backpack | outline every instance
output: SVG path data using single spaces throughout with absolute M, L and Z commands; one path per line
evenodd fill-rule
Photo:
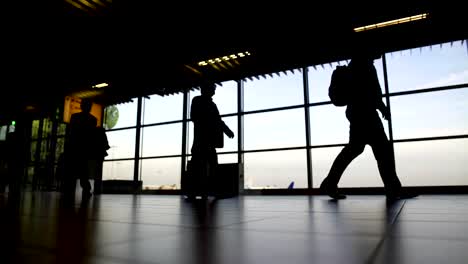
M 349 89 L 345 86 L 349 85 L 350 79 L 349 74 L 349 70 L 347 66 L 337 66 L 333 72 L 331 78 L 329 89 L 329 97 L 334 106 L 346 106 L 348 102 L 349 97 L 348 93 Z

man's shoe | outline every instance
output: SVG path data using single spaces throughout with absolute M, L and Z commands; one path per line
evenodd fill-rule
M 327 185 L 322 184 L 320 187 L 321 193 L 325 194 L 336 200 L 346 199 L 346 195 L 342 194 L 338 192 L 337 188 L 332 189 L 327 187 L 325 186 Z
M 393 201 L 405 199 L 409 199 L 414 198 L 419 196 L 419 194 L 407 192 L 408 191 L 400 191 L 400 192 L 393 194 L 391 194 L 387 195 L 387 200 L 389 201 Z
M 346 199 L 346 195 L 342 194 L 337 191 L 333 191 L 335 192 L 327 192 L 326 194 L 332 198 L 336 200 Z

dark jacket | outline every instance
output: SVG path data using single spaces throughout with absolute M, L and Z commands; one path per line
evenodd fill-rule
M 203 96 L 198 96 L 193 98 L 191 108 L 191 119 L 194 124 L 194 138 L 192 148 L 192 152 L 198 150 L 219 148 L 223 147 L 224 131 L 226 125 L 221 118 L 216 104 L 213 102 L 211 97 Z

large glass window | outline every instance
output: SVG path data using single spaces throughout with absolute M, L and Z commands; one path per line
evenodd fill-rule
M 36 151 L 38 146 L 38 142 L 36 141 L 32 141 L 30 144 L 30 162 L 34 162 L 36 161 L 35 156 L 36 158 Z
M 237 112 L 237 81 L 228 81 L 221 83 L 221 86 L 216 86 L 215 94 L 212 98 L 218 109 L 221 115 L 227 114 L 231 114 Z M 189 111 L 191 104 L 191 100 L 195 97 L 201 94 L 199 89 L 190 92 Z
M 0 129 L 0 141 L 5 141 L 6 139 L 7 132 L 8 126 L 1 126 Z
M 300 105 L 304 103 L 303 92 L 303 78 L 302 71 L 297 70 L 293 72 L 295 73 L 287 72 L 287 74 L 281 73 L 279 78 L 276 74 L 272 77 L 260 78 L 259 80 L 245 81 L 244 86 L 244 110 L 247 111 L 272 108 L 295 105 Z
M 346 118 L 345 113 L 346 107 L 337 107 L 333 105 L 325 105 L 321 106 L 310 107 L 311 145 L 321 145 L 334 144 L 347 143 L 349 136 L 349 122 Z
M 141 179 L 143 182 L 143 189 L 180 189 L 180 182 L 181 160 L 180 156 L 175 158 L 167 158 L 145 159 L 141 160 Z
M 44 138 L 48 137 L 52 135 L 52 129 L 53 123 L 51 119 L 47 118 L 46 118 L 44 119 L 43 120 L 42 137 L 43 138 Z
M 126 127 L 131 127 L 136 126 L 137 110 L 138 102 L 137 104 L 137 99 L 133 99 L 133 101 L 131 102 L 109 106 L 105 108 L 104 117 L 104 129 L 114 129 Z
M 49 154 L 50 148 L 49 150 L 50 143 L 50 139 L 43 139 L 41 140 L 40 157 L 40 162 L 45 163 Z
M 109 155 L 105 158 L 110 160 L 114 159 L 135 158 L 135 147 L 136 129 L 124 129 L 126 130 L 108 131 L 106 133 L 110 148 L 111 149 L 107 150 L 108 154 Z
M 457 42 L 419 48 L 391 53 L 386 55 L 390 92 L 395 92 L 412 90 L 468 83 L 468 52 L 466 46 L 460 41 Z
M 310 108 L 311 140 L 311 145 L 319 145 L 338 144 L 347 143 L 349 139 L 349 122 L 346 117 L 345 110 L 346 112 L 346 107 L 337 107 L 333 105 L 324 105 L 320 106 L 315 106 Z M 388 138 L 389 133 L 388 126 L 388 121 L 381 118 L 386 133 Z
M 289 151 L 276 151 L 264 152 L 246 153 L 244 157 L 245 164 L 244 167 L 245 178 L 244 185 L 245 189 L 287 189 L 292 183 L 294 188 L 307 188 L 307 175 L 306 154 L 306 150 L 291 150 Z
M 305 123 L 304 110 L 302 107 L 297 109 L 277 111 L 255 114 L 251 114 L 245 115 L 244 120 L 245 129 L 244 136 L 245 150 L 291 147 L 305 146 Z
M 59 137 L 56 142 L 55 157 L 55 161 L 58 162 L 61 156 L 64 152 L 65 142 L 65 138 L 63 137 Z
M 392 97 L 391 99 L 394 139 L 443 136 L 464 134 L 468 134 L 468 88 L 461 88 L 463 89 L 450 90 Z
M 468 157 L 465 152 L 468 148 L 468 139 L 453 139 L 449 140 L 440 140 L 416 142 L 395 143 L 395 154 L 397 171 L 400 179 L 404 186 L 427 186 L 468 185 Z
M 103 164 L 103 174 L 102 179 L 105 180 L 133 180 L 134 170 L 134 160 L 124 160 L 122 161 L 105 161 Z
M 32 126 L 31 137 L 33 140 L 38 139 L 39 133 L 39 128 L 40 120 L 33 120 L 32 122 Z
M 58 126 L 57 130 L 57 134 L 58 136 L 62 136 L 66 134 L 66 132 L 67 124 L 65 123 L 59 123 Z
M 218 162 L 219 164 L 236 163 L 237 165 L 238 161 L 238 154 L 218 154 Z
M 144 105 L 142 117 L 142 124 L 148 124 L 165 122 L 170 121 L 182 120 L 183 100 L 183 93 L 177 93 L 179 94 L 163 96 L 157 95 L 153 95 L 149 96 L 149 99 L 145 98 L 144 101 Z
M 364 152 L 351 162 L 343 174 L 339 183 L 339 187 L 381 187 L 383 184 L 378 169 L 377 164 L 370 146 L 366 146 Z M 313 184 L 314 188 L 318 188 L 327 175 L 336 157 L 342 149 L 342 147 L 333 147 L 329 148 L 322 148 L 312 149 Z
M 182 146 L 182 123 L 174 123 L 176 124 L 163 125 L 146 127 L 142 128 L 141 147 L 140 149 L 142 154 L 140 155 L 143 157 L 159 156 L 172 155 L 181 155 Z

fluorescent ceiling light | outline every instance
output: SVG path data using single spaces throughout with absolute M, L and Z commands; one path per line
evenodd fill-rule
M 246 52 L 234 54 L 227 55 L 198 62 L 198 66 L 206 66 L 210 64 L 214 66 L 216 64 L 222 64 L 223 61 L 227 63 L 230 60 L 234 60 L 246 57 L 251 55 L 251 53 L 247 51 Z
M 106 87 L 109 85 L 106 83 L 102 83 L 92 86 L 94 88 L 101 88 Z
M 400 24 L 425 19 L 427 18 L 429 14 L 428 13 L 424 13 L 422 14 L 416 15 L 408 17 L 392 20 L 379 23 L 360 27 L 354 28 L 355 33 L 356 32 L 360 32 L 368 30 L 380 28 L 388 26 Z

